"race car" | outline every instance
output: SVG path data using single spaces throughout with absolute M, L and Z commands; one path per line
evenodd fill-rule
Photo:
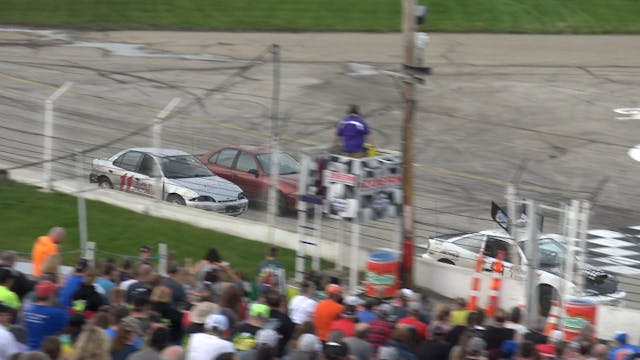
M 94 159 L 89 179 L 91 183 L 98 183 L 100 187 L 128 192 L 156 198 L 180 205 L 236 216 L 240 215 L 246 211 L 248 206 L 248 200 L 240 188 L 233 183 L 214 174 L 195 156 L 180 150 L 156 148 L 131 148 L 122 151 L 106 159 Z
M 442 263 L 465 267 L 471 269 L 475 267 L 478 254 L 482 249 L 484 259 L 483 271 L 488 272 L 494 271 L 494 266 L 499 251 L 503 251 L 504 261 L 503 275 L 508 277 L 524 279 L 528 262 L 524 252 L 527 240 L 523 239 L 516 245 L 514 240 L 503 229 L 481 231 L 476 233 L 451 234 L 432 238 L 428 242 L 417 246 L 416 252 L 424 258 L 430 258 Z M 568 253 L 563 236 L 556 234 L 545 234 L 538 237 L 539 263 L 537 267 L 538 289 L 541 311 L 543 315 L 547 314 L 551 305 L 551 300 L 559 299 L 559 290 L 563 280 L 563 272 L 565 261 Z M 626 297 L 626 293 L 620 289 L 618 279 L 613 275 L 585 263 L 584 269 L 580 273 L 585 277 L 583 294 L 576 294 L 577 297 L 596 302 L 610 303 L 622 300 Z M 575 288 L 575 284 L 568 284 L 568 288 Z
M 270 185 L 271 185 L 270 172 L 271 150 L 266 147 L 250 145 L 231 145 L 199 156 L 200 160 L 211 170 L 220 176 L 237 184 L 242 188 L 248 199 L 252 202 L 267 204 Z M 299 172 L 301 167 L 298 162 L 291 154 L 284 152 L 279 152 L 278 158 L 279 168 L 279 174 L 277 186 L 277 195 L 278 201 L 277 206 L 278 214 L 283 215 L 296 208 Z

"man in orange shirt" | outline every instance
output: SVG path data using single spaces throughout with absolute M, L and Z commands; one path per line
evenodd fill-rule
M 38 277 L 41 275 L 41 269 L 44 262 L 50 255 L 59 253 L 58 246 L 63 240 L 66 235 L 65 229 L 61 227 L 54 227 L 49 231 L 48 235 L 38 237 L 32 249 L 32 262 L 33 266 L 32 275 Z
M 321 341 L 326 341 L 329 331 L 332 322 L 337 319 L 340 314 L 344 311 L 344 306 L 340 303 L 342 295 L 342 290 L 340 286 L 335 284 L 330 284 L 326 286 L 325 291 L 329 297 L 326 299 L 319 302 L 313 315 L 313 321 L 316 330 L 316 334 Z

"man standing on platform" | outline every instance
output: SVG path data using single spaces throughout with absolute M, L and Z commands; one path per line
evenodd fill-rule
M 340 145 L 340 138 L 342 138 L 342 150 L 346 156 L 357 158 L 359 158 L 367 156 L 367 149 L 364 144 L 371 142 L 370 130 L 367 124 L 362 118 L 357 105 L 350 105 L 350 106 L 347 112 L 347 116 L 338 123 L 336 134 L 334 141 L 334 146 Z

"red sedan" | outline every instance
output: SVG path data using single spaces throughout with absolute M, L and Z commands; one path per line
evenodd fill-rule
M 270 159 L 271 153 L 268 147 L 249 145 L 235 145 L 225 147 L 199 157 L 204 164 L 217 175 L 229 180 L 239 186 L 251 202 L 267 203 L 270 184 Z M 290 209 L 295 209 L 296 204 L 298 181 L 300 166 L 297 160 L 288 153 L 281 152 L 278 157 L 279 162 L 280 174 L 278 185 L 278 214 L 283 215 Z

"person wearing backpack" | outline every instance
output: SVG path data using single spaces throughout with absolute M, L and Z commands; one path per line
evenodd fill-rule
M 286 295 L 286 278 L 284 265 L 277 260 L 277 247 L 270 247 L 267 252 L 266 258 L 259 263 L 256 278 L 256 287 L 259 295 L 269 290 L 274 290 L 282 295 Z

